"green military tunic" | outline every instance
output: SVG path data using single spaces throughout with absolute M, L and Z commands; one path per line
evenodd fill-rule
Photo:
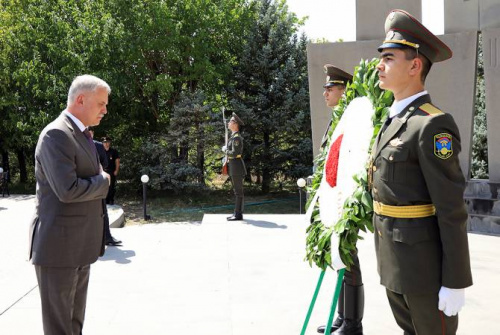
M 235 214 L 242 214 L 243 212 L 244 197 L 243 186 L 243 180 L 246 173 L 246 168 L 244 162 L 242 158 L 243 148 L 243 139 L 239 132 L 234 132 L 228 141 L 227 148 L 227 155 L 228 161 L 229 175 L 233 184 L 233 187 L 236 200 L 235 203 Z
M 465 180 L 459 165 L 458 155 L 461 149 L 459 131 L 451 115 L 444 113 L 431 104 L 430 95 L 423 95 L 415 100 L 393 119 L 387 129 L 379 134 L 373 149 L 373 186 L 372 193 L 374 201 L 385 205 L 404 206 L 434 204 L 436 211 L 435 215 L 419 218 L 399 218 L 378 214 L 374 215 L 375 241 L 376 252 L 381 283 L 390 291 L 406 295 L 437 294 L 441 286 L 452 288 L 464 288 L 472 285 L 472 281 L 466 225 L 468 217 L 463 198 Z

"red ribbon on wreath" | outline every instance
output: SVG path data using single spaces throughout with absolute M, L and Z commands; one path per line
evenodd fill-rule
M 343 134 L 341 134 L 334 142 L 331 146 L 328 156 L 328 158 L 325 166 L 326 180 L 333 189 L 337 184 L 337 176 L 338 172 L 339 156 L 340 150 Z

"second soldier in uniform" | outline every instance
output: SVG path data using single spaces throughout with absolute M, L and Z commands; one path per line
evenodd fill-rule
M 232 131 L 231 137 L 229 139 L 227 145 L 223 147 L 223 151 L 226 153 L 228 161 L 228 172 L 232 182 L 235 196 L 235 207 L 233 215 L 227 218 L 228 221 L 234 221 L 243 220 L 244 200 L 243 181 L 246 174 L 246 168 L 242 158 L 243 148 L 243 139 L 240 134 L 240 128 L 245 125 L 242 120 L 233 112 L 232 116 L 227 125 L 228 129 Z
M 350 271 L 345 271 L 344 279 L 338 302 L 338 317 L 333 323 L 330 332 L 336 335 L 363 335 L 362 321 L 364 310 L 364 290 L 359 259 L 356 251 L 351 255 L 354 263 L 351 266 Z M 327 75 L 323 93 L 327 107 L 333 108 L 337 105 L 345 91 L 347 84 L 352 81 L 352 75 L 333 65 L 327 64 L 323 67 Z M 332 123 L 331 119 L 323 137 L 321 145 L 322 148 L 326 146 L 328 142 L 328 133 Z M 318 333 L 325 333 L 325 326 L 319 326 Z

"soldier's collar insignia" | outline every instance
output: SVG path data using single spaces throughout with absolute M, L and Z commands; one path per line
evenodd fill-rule
M 450 158 L 453 154 L 452 139 L 452 135 L 448 133 L 439 133 L 434 136 L 434 153 L 438 158 L 442 159 L 446 159 Z
M 390 145 L 394 147 L 397 147 L 402 145 L 403 143 L 403 141 L 399 138 L 395 138 L 389 142 Z

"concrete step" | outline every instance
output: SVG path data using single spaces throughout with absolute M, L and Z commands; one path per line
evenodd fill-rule
M 496 217 L 500 217 L 500 199 L 495 199 L 473 198 L 466 198 L 464 199 L 466 204 L 468 213 L 472 215 L 474 214 L 492 216 Z
M 500 183 L 494 183 L 487 180 L 477 179 L 472 179 L 467 182 L 467 184 L 464 196 L 466 198 L 491 199 L 496 199 L 500 200 Z

